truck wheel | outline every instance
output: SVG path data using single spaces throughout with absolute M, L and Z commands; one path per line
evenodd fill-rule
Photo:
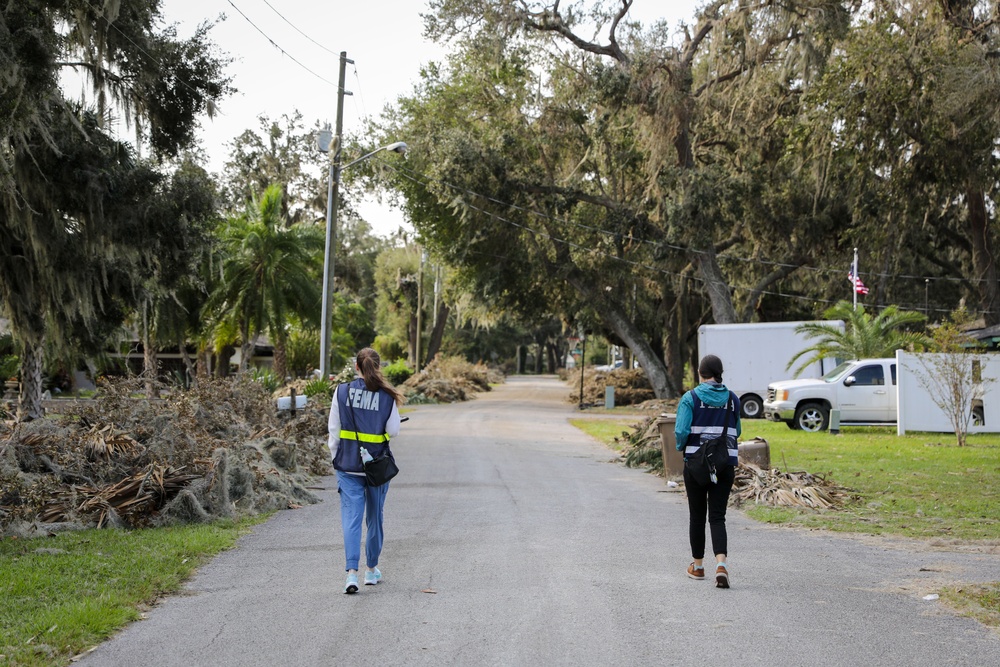
M 762 417 L 762 400 L 757 396 L 752 394 L 748 394 L 741 397 L 741 417 L 748 419 L 756 419 Z
M 794 430 L 798 430 L 797 422 L 793 419 L 791 420 L 785 420 L 784 422 L 788 427 L 790 429 Z
M 984 408 L 980 406 L 975 406 L 972 411 L 972 421 L 973 425 L 978 426 L 985 426 Z
M 821 405 L 814 403 L 808 403 L 801 406 L 796 410 L 795 417 L 795 423 L 801 430 L 809 432 L 817 432 L 826 430 L 829 422 L 829 411 Z

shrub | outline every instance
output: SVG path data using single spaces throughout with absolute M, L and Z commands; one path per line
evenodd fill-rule
M 399 386 L 408 380 L 414 373 L 413 369 L 408 366 L 405 360 L 398 359 L 383 369 L 385 376 L 393 386 Z
M 304 388 L 304 393 L 308 398 L 319 397 L 331 400 L 334 386 L 332 382 L 326 379 L 321 378 L 317 378 L 307 382 Z
M 402 357 L 404 353 L 404 344 L 400 341 L 390 336 L 384 335 L 378 335 L 374 340 L 371 347 L 376 350 L 382 359 L 398 359 Z
M 269 369 L 255 368 L 250 369 L 250 376 L 252 380 L 262 385 L 268 394 L 272 393 L 280 387 L 282 383 L 275 373 Z
M 18 374 L 20 366 L 20 361 L 18 357 L 13 355 L 0 357 L 0 379 L 4 380 L 15 377 Z

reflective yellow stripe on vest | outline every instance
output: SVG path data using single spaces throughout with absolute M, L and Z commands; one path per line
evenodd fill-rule
M 340 430 L 340 439 L 356 440 L 361 442 L 378 443 L 384 443 L 389 441 L 389 436 L 385 434 L 380 435 L 364 433 L 346 430 Z

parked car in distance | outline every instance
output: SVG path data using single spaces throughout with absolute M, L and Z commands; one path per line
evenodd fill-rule
M 612 364 L 596 366 L 595 365 L 594 370 L 598 372 L 607 372 L 620 369 L 624 367 L 623 364 L 624 364 L 623 360 L 617 360 Z
M 775 421 L 783 421 L 791 428 L 815 432 L 829 429 L 831 410 L 839 410 L 841 425 L 884 425 L 895 424 L 897 419 L 896 359 L 865 359 L 844 362 L 820 378 L 780 381 L 769 384 L 763 408 L 765 418 Z

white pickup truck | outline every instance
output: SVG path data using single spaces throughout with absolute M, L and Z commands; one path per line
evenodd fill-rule
M 780 381 L 769 384 L 763 410 L 765 418 L 775 421 L 784 421 L 790 428 L 808 431 L 823 431 L 829 427 L 831 409 L 839 409 L 841 425 L 882 425 L 895 423 L 897 419 L 896 359 L 864 359 L 844 362 L 820 378 Z

